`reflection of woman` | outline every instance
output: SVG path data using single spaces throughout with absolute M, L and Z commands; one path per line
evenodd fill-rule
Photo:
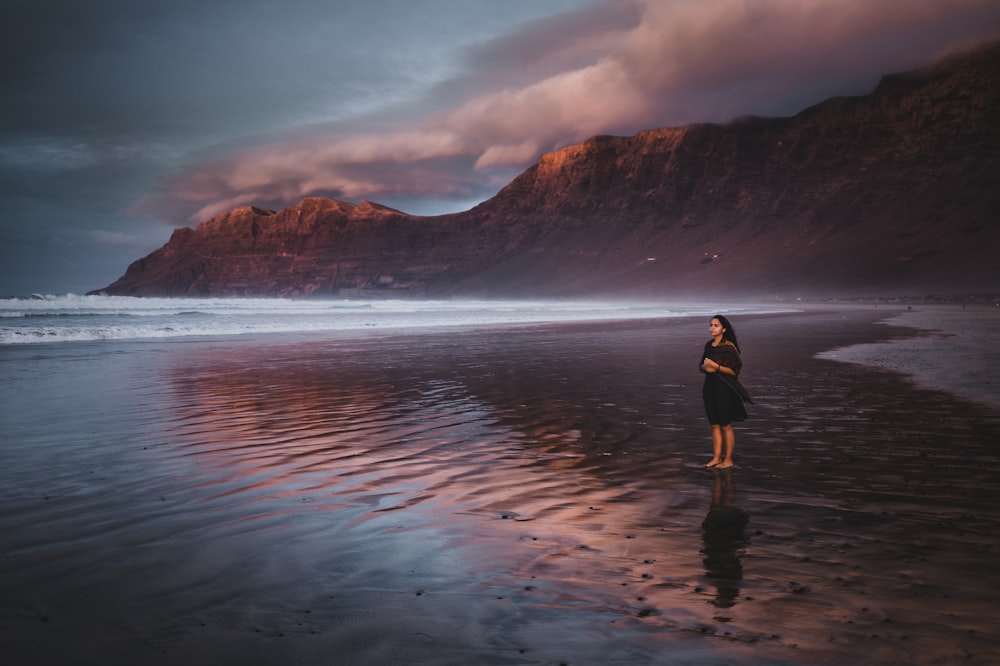
M 718 315 L 711 319 L 709 331 L 712 338 L 705 345 L 700 364 L 700 371 L 704 373 L 703 398 L 707 417 L 712 427 L 713 457 L 705 466 L 727 468 L 732 466 L 735 436 L 731 423 L 745 420 L 747 416 L 743 401 L 753 402 L 738 380 L 742 365 L 738 341 L 732 325 L 726 317 Z
M 734 506 L 735 490 L 732 480 L 732 469 L 715 470 L 711 507 L 702 524 L 704 547 L 702 551 L 706 574 L 715 584 L 717 591 L 713 604 L 720 608 L 727 608 L 734 605 L 738 597 L 743 573 L 740 558 L 740 549 L 746 545 L 745 529 L 749 521 L 748 513 Z

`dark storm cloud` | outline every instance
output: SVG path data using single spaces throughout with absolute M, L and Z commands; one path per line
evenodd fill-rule
M 381 119 L 413 114 L 400 108 L 458 70 L 452 53 L 466 44 L 488 39 L 514 23 L 581 4 L 579 0 L 557 0 L 542 7 L 532 0 L 482 4 L 456 0 L 286 0 L 176 0 L 166 3 L 125 0 L 15 0 L 5 3 L 0 36 L 0 295 L 40 290 L 83 290 L 103 285 L 121 273 L 125 264 L 167 240 L 171 225 L 186 223 L 192 207 L 174 198 L 158 208 L 140 206 L 167 173 L 185 173 L 185 166 L 280 136 L 294 136 L 300 127 L 338 126 L 333 133 L 350 133 L 360 117 L 369 129 Z
M 6 3 L 0 34 L 0 295 L 29 290 L 83 290 L 103 285 L 121 273 L 126 263 L 165 242 L 172 226 L 194 224 L 242 203 L 281 208 L 309 195 L 372 200 L 422 214 L 466 208 L 495 192 L 541 153 L 602 134 L 705 121 L 724 121 L 743 114 L 787 115 L 831 95 L 865 93 L 882 74 L 919 66 L 949 51 L 998 35 L 1000 4 L 993 0 L 525 0 L 470 2 L 466 0 L 178 0 L 164 4 L 126 0 L 16 0 Z
M 882 74 L 920 65 L 950 49 L 993 35 L 1000 20 L 1000 6 L 994 0 L 886 0 L 875 3 L 865 0 L 720 0 L 686 1 L 624 0 L 581 9 L 556 19 L 531 22 L 515 35 L 503 35 L 472 50 L 467 71 L 444 87 L 469 91 L 469 97 L 426 118 L 417 117 L 382 131 L 333 136 L 323 127 L 304 139 L 280 141 L 189 168 L 174 177 L 161 201 L 182 202 L 191 208 L 190 221 L 201 220 L 240 204 L 262 199 L 290 202 L 311 194 L 382 199 L 400 195 L 442 197 L 457 191 L 465 197 L 475 190 L 464 171 L 407 181 L 399 165 L 409 165 L 414 175 L 425 173 L 427 162 L 475 163 L 480 183 L 489 182 L 496 169 L 524 168 L 543 152 L 581 141 L 589 136 L 704 121 L 723 121 L 745 114 L 788 115 L 828 95 L 866 93 Z M 378 165 L 404 176 L 384 180 L 364 166 Z
M 191 2 L 152 3 L 117 0 L 98 2 L 38 0 L 17 3 L 1 34 L 5 66 L 0 82 L 10 94 L 4 110 L 4 131 L 124 136 L 140 133 L 175 138 L 183 142 L 209 138 L 218 140 L 353 113 L 368 105 L 385 103 L 385 93 L 415 85 L 399 60 L 385 55 L 377 57 L 352 45 L 391 48 L 394 30 L 351 15 L 359 3 L 290 2 Z

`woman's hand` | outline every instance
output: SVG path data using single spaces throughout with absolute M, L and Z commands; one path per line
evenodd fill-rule
M 703 363 L 703 367 L 705 371 L 710 373 L 714 372 L 718 372 L 721 366 L 717 363 L 708 358 L 706 358 Z

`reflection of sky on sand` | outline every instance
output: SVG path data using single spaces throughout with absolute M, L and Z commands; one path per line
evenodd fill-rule
M 0 572 L 0 621 L 16 644 L 100 655 L 108 663 L 181 663 L 217 653 L 217 663 L 328 663 L 331 654 L 355 664 L 469 662 L 530 663 L 686 663 L 840 663 L 861 653 L 888 663 L 974 662 L 999 644 L 990 620 L 997 590 L 996 416 L 940 393 L 911 389 L 890 373 L 814 358 L 817 350 L 872 339 L 872 327 L 823 312 L 810 316 L 780 315 L 743 320 L 756 401 L 751 420 L 740 426 L 732 480 L 700 467 L 710 454 L 693 360 L 705 337 L 703 320 L 321 340 L 214 340 L 7 349 L 0 408 L 9 438 L 0 449 L 0 525 L 9 543 Z M 746 527 L 724 519 L 730 508 L 747 512 Z
M 571 652 L 583 637 L 595 640 L 605 661 L 647 659 L 664 645 L 707 635 L 725 639 L 711 648 L 735 656 L 766 642 L 771 650 L 792 650 L 803 641 L 817 654 L 851 651 L 875 634 L 884 640 L 872 650 L 886 657 L 938 650 L 947 631 L 923 624 L 909 597 L 941 593 L 931 582 L 946 563 L 884 566 L 881 559 L 908 560 L 915 536 L 935 518 L 925 513 L 935 499 L 900 495 L 907 483 L 892 475 L 926 472 L 908 449 L 878 443 L 881 436 L 900 438 L 899 427 L 864 414 L 868 408 L 909 410 L 905 396 L 883 395 L 876 406 L 862 391 L 873 386 L 871 373 L 842 369 L 834 380 L 820 361 L 771 362 L 758 372 L 769 391 L 741 431 L 740 469 L 722 478 L 700 469 L 706 442 L 696 387 L 684 385 L 684 364 L 703 336 L 701 321 L 672 339 L 635 325 L 591 336 L 586 328 L 554 333 L 447 336 L 344 346 L 340 343 L 262 347 L 249 353 L 190 358 L 173 372 L 180 437 L 199 474 L 229 493 L 225 513 L 267 516 L 343 606 L 329 612 L 372 618 L 388 632 L 399 624 L 441 640 L 441 627 L 454 625 L 499 645 L 547 645 L 552 659 Z M 969 624 L 989 603 L 952 579 L 945 585 L 963 596 L 962 605 L 949 608 L 950 623 Z M 832 411 L 802 410 L 768 419 L 769 410 L 804 399 L 802 385 Z M 931 427 L 947 434 L 961 418 L 944 410 Z M 932 533 L 925 548 L 962 549 L 945 534 Z M 923 446 L 920 433 L 902 435 L 911 446 Z M 800 372 L 809 378 L 801 383 L 784 378 Z M 885 618 L 900 628 L 886 634 Z
M 410 593 L 479 595 L 497 613 L 530 633 L 516 618 L 536 614 L 541 623 L 557 608 L 577 618 L 560 617 L 560 625 L 612 632 L 632 622 L 694 630 L 710 621 L 713 610 L 701 558 L 700 523 L 708 506 L 708 486 L 664 477 L 659 473 L 682 469 L 658 441 L 656 451 L 605 446 L 592 450 L 602 432 L 615 441 L 635 435 L 636 423 L 620 423 L 622 410 L 604 399 L 602 412 L 558 394 L 534 401 L 529 390 L 513 390 L 501 367 L 489 369 L 494 402 L 488 404 L 460 382 L 441 378 L 443 357 L 403 368 L 398 359 L 372 363 L 370 357 L 298 357 L 290 347 L 267 359 L 243 356 L 193 358 L 174 372 L 177 429 L 173 432 L 200 488 L 212 488 L 204 500 L 236 520 L 260 520 L 276 529 L 289 530 L 277 520 L 304 528 L 312 547 L 332 551 L 370 550 L 373 558 L 345 577 L 347 586 L 375 584 L 362 571 L 391 586 L 411 586 Z M 636 405 L 624 406 L 631 419 L 648 418 Z

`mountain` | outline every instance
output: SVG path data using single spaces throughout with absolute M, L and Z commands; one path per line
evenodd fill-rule
M 491 199 L 466 212 L 421 218 L 369 202 L 355 204 L 310 197 L 280 212 L 243 206 L 191 228 L 177 229 L 167 244 L 131 265 L 123 277 L 98 292 L 120 295 L 429 296 L 672 296 L 715 295 L 777 297 L 838 295 L 1000 293 L 1000 110 L 1000 42 L 907 73 L 885 76 L 869 95 L 830 99 L 787 118 L 744 118 L 724 125 L 706 124 L 644 131 L 630 137 L 600 136 L 544 156 Z

